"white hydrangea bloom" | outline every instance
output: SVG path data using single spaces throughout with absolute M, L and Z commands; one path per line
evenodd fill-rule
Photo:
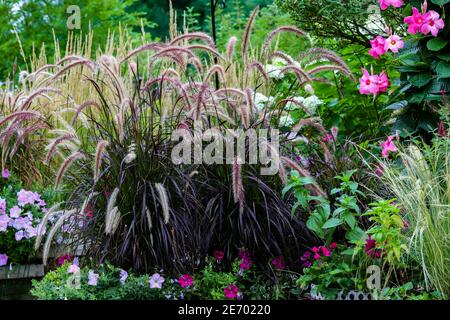
M 255 105 L 259 111 L 263 111 L 266 107 L 271 105 L 274 101 L 274 97 L 267 97 L 264 95 L 258 92 L 254 94 L 254 101 Z
M 266 71 L 269 77 L 275 79 L 283 79 L 284 75 L 281 71 L 282 68 L 280 67 L 275 66 L 271 64 L 267 64 L 266 67 Z
M 315 114 L 318 106 L 323 104 L 324 102 L 316 96 L 314 95 L 313 95 L 309 97 L 305 99 L 304 99 L 303 103 L 305 107 L 309 110 L 311 114 Z
M 290 115 L 281 115 L 279 119 L 279 126 L 283 126 L 288 127 L 294 124 L 294 120 L 293 119 Z

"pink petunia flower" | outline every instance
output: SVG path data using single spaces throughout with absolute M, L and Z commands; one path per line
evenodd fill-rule
M 0 267 L 3 266 L 7 265 L 8 259 L 8 257 L 6 253 L 2 253 L 4 254 L 0 254 Z
M 425 22 L 421 25 L 420 32 L 421 32 L 426 35 L 430 33 L 435 37 L 436 37 L 441 29 L 444 29 L 445 25 L 444 21 L 440 17 L 439 13 L 433 10 L 431 10 L 426 13 L 423 16 Z
M 385 48 L 386 39 L 385 39 L 381 36 L 377 36 L 374 40 L 370 40 L 371 48 L 368 53 L 376 59 L 380 58 L 378 57 L 385 54 L 387 50 Z
M 160 274 L 156 273 L 152 275 L 149 280 L 149 284 L 150 288 L 155 289 L 161 289 L 163 284 L 165 280 Z M 184 289 L 185 287 L 180 282 L 180 284 Z M 181 277 L 180 278 L 181 280 Z
M 68 271 L 68 273 L 72 274 L 76 274 L 79 273 L 80 269 L 78 265 L 74 263 L 73 264 L 69 266 Z
M 11 208 L 9 212 L 9 216 L 12 218 L 16 218 L 20 217 L 20 215 L 22 211 L 21 207 L 15 206 Z
M 231 283 L 226 287 L 224 289 L 224 294 L 227 299 L 236 299 L 238 296 L 239 290 L 237 286 Z
M 404 41 L 397 35 L 392 35 L 388 37 L 385 42 L 384 48 L 386 51 L 390 50 L 395 53 L 399 53 L 397 52 L 404 47 Z
M 315 260 L 321 259 L 319 258 L 321 257 L 320 254 L 316 253 L 315 253 L 313 257 Z
M 2 178 L 7 179 L 10 177 L 10 172 L 7 168 L 3 168 L 5 169 L 2 169 Z
M 271 260 L 271 262 L 274 267 L 279 270 L 281 270 L 285 269 L 286 265 L 285 261 L 283 256 L 279 256 L 275 258 Z
M 6 200 L 2 198 L 0 198 L 0 214 L 5 214 L 6 212 Z
M 380 7 L 382 10 L 386 10 L 389 6 L 392 6 L 398 8 L 402 6 L 403 4 L 403 0 L 378 0 Z
M 182 274 L 178 280 L 178 282 L 182 288 L 187 288 L 192 286 L 193 284 L 193 279 L 190 275 L 186 274 L 183 275 Z
M 393 141 L 397 138 L 396 137 L 395 135 L 393 136 L 388 136 L 386 140 L 387 141 L 382 142 L 381 145 L 382 149 L 381 154 L 383 158 L 388 158 L 390 152 L 397 152 L 398 150 L 396 146 Z
M 379 80 L 379 76 L 377 75 L 370 75 L 367 70 L 364 68 L 362 69 L 363 75 L 360 79 L 360 92 L 361 94 L 370 95 L 370 94 L 377 95 L 379 92 L 379 85 L 378 87 Z
M 421 30 L 422 26 L 426 20 L 426 19 L 423 14 L 421 14 L 417 8 L 413 7 L 412 9 L 413 11 L 413 15 L 404 18 L 404 23 L 408 24 L 408 32 L 411 34 L 416 34 Z

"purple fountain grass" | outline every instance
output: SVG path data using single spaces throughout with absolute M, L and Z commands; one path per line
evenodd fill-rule
M 232 62 L 234 54 L 236 43 L 237 42 L 237 38 L 234 36 L 230 38 L 227 44 L 226 50 L 226 54 L 228 61 L 228 62 Z
M 254 69 L 258 71 L 263 77 L 266 82 L 270 81 L 267 73 L 263 65 L 259 61 L 253 60 L 247 66 L 246 70 L 249 71 L 250 71 Z
M 74 126 L 78 118 L 82 111 L 83 111 L 88 107 L 94 106 L 98 108 L 100 107 L 97 102 L 96 102 L 93 100 L 88 100 L 90 101 L 86 101 L 80 105 L 79 105 L 74 114 L 71 123 L 71 125 Z
M 263 55 L 264 56 L 268 56 L 268 51 L 271 44 L 275 36 L 283 32 L 288 32 L 293 33 L 301 37 L 306 36 L 306 32 L 297 28 L 293 26 L 282 26 L 272 31 L 266 39 L 264 43 L 262 51 Z
M 94 164 L 95 162 L 94 169 L 94 181 L 97 181 L 99 176 L 101 166 L 102 162 L 102 158 L 105 150 L 109 143 L 105 140 L 100 140 L 96 146 L 95 157 Z
M 68 141 L 74 141 L 78 140 L 77 136 L 74 134 L 69 133 L 61 136 L 55 139 L 48 145 L 46 149 L 48 149 L 44 162 L 44 163 L 49 164 L 54 155 L 56 154 L 58 146 L 62 143 Z
M 168 45 L 173 46 L 177 44 L 182 41 L 189 41 L 195 39 L 205 40 L 208 44 L 210 47 L 215 48 L 215 44 L 213 39 L 208 35 L 206 33 L 200 32 L 194 32 L 192 33 L 186 33 L 176 37 Z
M 246 63 L 247 57 L 247 51 L 254 22 L 255 19 L 259 11 L 259 6 L 257 6 L 253 11 L 251 14 L 247 24 L 242 42 L 241 51 L 243 61 Z
M 81 152 L 77 151 L 68 156 L 61 165 L 56 175 L 55 184 L 55 189 L 58 189 L 63 178 L 68 168 L 77 160 L 84 159 L 86 156 Z

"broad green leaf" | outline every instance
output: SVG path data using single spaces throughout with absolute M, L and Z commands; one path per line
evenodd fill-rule
M 432 79 L 432 75 L 430 74 L 418 74 L 409 78 L 409 82 L 416 87 L 420 88 L 424 86 L 429 83 Z
M 436 68 L 436 72 L 439 78 L 446 78 L 450 77 L 450 63 L 442 61 L 440 61 Z
M 431 0 L 432 3 L 442 6 L 448 3 L 450 3 L 450 0 Z
M 442 49 L 447 45 L 449 41 L 445 39 L 438 37 L 440 38 L 434 38 L 428 41 L 427 44 L 427 48 L 431 51 L 438 51 Z
M 441 59 L 441 60 L 450 61 L 450 53 L 440 53 L 436 55 L 438 56 L 437 57 Z
M 327 229 L 332 228 L 338 226 L 342 224 L 342 221 L 340 219 L 334 218 L 330 218 L 322 227 L 322 228 Z
M 355 229 L 354 228 L 356 224 L 356 220 L 353 214 L 349 213 L 347 213 L 342 216 L 342 217 L 347 224 L 351 229 Z
M 346 233 L 346 238 L 352 243 L 356 243 L 364 237 L 365 235 L 364 231 L 361 228 L 357 227 L 353 229 Z

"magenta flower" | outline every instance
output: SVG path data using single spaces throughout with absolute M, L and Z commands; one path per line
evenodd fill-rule
M 303 267 L 309 268 L 312 264 L 310 260 L 311 254 L 311 252 L 308 251 L 304 252 L 304 253 L 302 257 L 300 257 L 301 262 L 303 263 Z
M 99 277 L 99 274 L 96 273 L 91 270 L 90 270 L 88 274 L 88 285 L 91 286 L 97 286 Z
M 332 250 L 337 248 L 337 243 L 335 242 L 330 243 L 330 246 L 329 246 Z
M 392 6 L 398 8 L 402 6 L 403 4 L 403 0 L 378 0 L 380 7 L 382 10 L 386 10 L 389 6 Z
M 326 143 L 332 142 L 334 140 L 334 136 L 330 134 L 327 133 L 322 139 L 323 142 Z
M 214 258 L 219 262 L 223 260 L 224 256 L 224 252 L 219 250 L 215 250 L 213 253 Z
M 275 258 L 271 260 L 271 262 L 273 266 L 277 269 L 281 270 L 285 269 L 286 265 L 285 261 L 283 256 L 279 256 Z
M 387 50 L 385 48 L 385 44 L 386 40 L 381 36 L 377 36 L 374 40 L 370 40 L 371 48 L 368 53 L 376 59 L 380 58 L 378 57 L 385 54 Z
M 383 93 L 386 92 L 390 85 L 390 83 L 387 75 L 386 72 L 382 72 L 378 77 L 378 82 L 377 82 L 379 93 Z
M 377 245 L 375 240 L 371 238 L 370 234 L 369 236 L 366 240 L 365 247 L 365 253 L 373 258 L 380 258 L 382 253 L 382 250 L 376 248 L 376 244 Z
M 374 174 L 375 173 L 378 177 L 382 177 L 384 173 L 384 168 L 382 166 L 378 165 L 375 168 Z
M 426 35 L 430 33 L 435 37 L 438 35 L 439 31 L 445 27 L 445 24 L 443 20 L 437 12 L 433 10 L 429 11 L 423 15 L 424 21 L 420 29 L 421 32 Z
M 426 21 L 425 16 L 421 14 L 417 8 L 413 7 L 412 9 L 413 11 L 413 15 L 404 18 L 404 23 L 408 24 L 408 32 L 411 34 L 416 34 L 421 30 L 422 26 Z
M 404 41 L 397 35 L 391 35 L 386 39 L 384 47 L 385 51 L 391 50 L 392 52 L 397 53 L 398 53 L 398 51 L 404 47 Z
M 70 255 L 66 254 L 65 254 L 62 256 L 58 257 L 56 263 L 58 263 L 56 264 L 60 266 L 62 265 L 66 262 L 70 262 L 72 261 L 72 257 Z
M 6 253 L 2 253 L 4 254 L 0 254 L 0 267 L 3 266 L 7 265 L 8 259 L 8 257 Z
M 190 275 L 186 274 L 183 275 L 182 274 L 178 280 L 178 282 L 182 288 L 187 288 L 193 285 L 193 279 Z
M 10 177 L 10 172 L 7 168 L 3 168 L 5 169 L 2 169 L 2 178 L 7 179 Z
M 252 262 L 250 255 L 247 250 L 243 249 L 240 249 L 238 255 L 241 260 L 240 267 L 241 270 L 248 270 L 251 268 Z
M 360 92 L 361 94 L 370 95 L 370 94 L 377 95 L 379 92 L 379 85 L 378 87 L 379 80 L 379 76 L 377 75 L 370 75 L 367 70 L 364 68 L 362 69 L 363 75 L 360 79 Z
M 149 280 L 149 284 L 150 288 L 152 288 L 161 289 L 163 284 L 165 280 L 160 274 L 156 273 L 152 275 Z M 178 280 L 178 281 L 183 288 L 188 287 L 186 286 L 192 285 L 192 277 L 191 280 L 191 284 L 183 286 L 185 285 L 181 284 L 180 280 Z M 184 284 L 186 284 L 185 282 Z M 181 277 L 180 278 L 181 280 Z
M 326 246 L 322 246 L 321 248 L 323 255 L 327 257 L 331 256 L 331 252 Z
M 319 258 L 321 257 L 320 254 L 316 253 L 315 253 L 313 257 L 315 260 L 321 259 Z
M 224 289 L 224 294 L 227 299 L 236 299 L 238 296 L 239 290 L 237 286 L 231 283 L 226 287 Z
M 382 142 L 381 145 L 382 149 L 381 154 L 383 158 L 388 158 L 390 152 L 397 152 L 398 150 L 396 146 L 393 141 L 396 139 L 396 136 L 388 136 L 386 140 L 387 141 Z

